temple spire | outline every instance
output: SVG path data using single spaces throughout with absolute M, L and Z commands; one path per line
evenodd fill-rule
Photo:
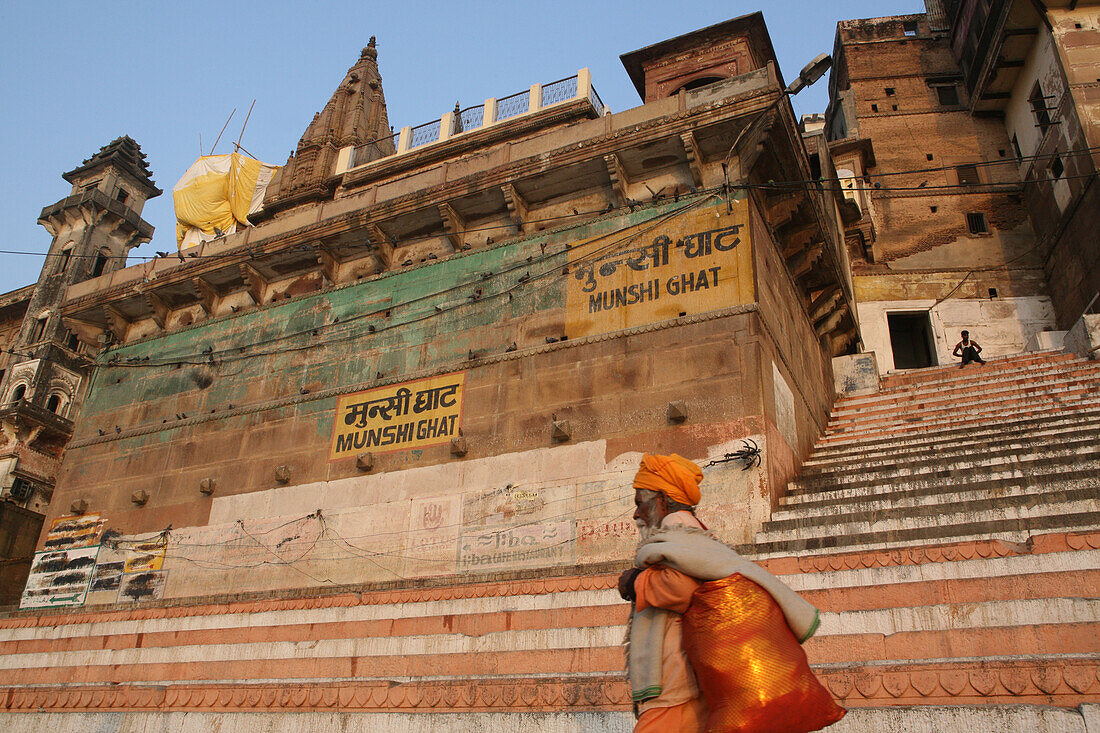
M 377 60 L 376 38 L 372 36 L 356 62 L 348 70 L 343 80 L 321 112 L 317 113 L 303 134 L 294 152 L 268 189 L 263 209 L 271 211 L 310 201 L 321 200 L 331 195 L 328 181 L 332 177 L 339 150 L 350 145 L 357 146 L 374 141 L 378 141 L 371 155 L 378 158 L 393 152 L 387 112 Z

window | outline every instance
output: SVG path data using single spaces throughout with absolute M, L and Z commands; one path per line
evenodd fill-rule
M 981 183 L 976 165 L 960 165 L 955 167 L 958 178 L 959 185 L 969 186 L 978 185 Z
M 25 395 L 27 386 L 26 384 L 20 384 L 14 389 L 12 396 L 12 401 L 18 401 L 23 399 Z
M 1022 153 L 1019 144 L 1018 139 L 1016 134 L 1013 134 L 1011 141 L 1014 154 L 1017 160 L 1022 162 Z
M 681 90 L 686 91 L 691 91 L 718 82 L 723 81 L 724 77 L 712 76 L 705 76 L 688 82 L 682 86 L 671 92 L 670 96 L 676 96 Z
M 92 271 L 92 277 L 97 277 L 103 274 L 107 261 L 107 251 L 101 250 L 97 255 L 96 259 L 95 259 Z
M 906 21 L 903 25 L 903 32 L 906 37 L 912 37 L 917 35 L 918 31 L 918 23 L 915 21 Z
M 45 317 L 37 319 L 31 335 L 31 343 L 36 343 L 42 340 L 44 336 L 48 319 Z
M 48 400 L 46 405 L 46 409 L 52 413 L 57 413 L 61 403 L 61 397 L 55 394 L 50 396 Z
M 958 106 L 960 103 L 957 86 L 953 85 L 940 85 L 935 87 L 940 106 Z
M 59 272 L 64 273 L 67 269 L 71 260 L 73 247 L 73 243 L 70 242 L 61 253 Z
M 871 107 L 872 112 L 878 112 L 878 108 L 877 104 L 872 104 Z
M 895 88 L 888 87 L 884 89 L 886 96 L 895 96 L 896 92 Z
M 127 202 L 129 195 L 125 190 L 120 188 L 116 193 L 116 200 L 123 204 Z
M 934 159 L 934 155 L 932 154 L 926 154 L 926 160 L 929 161 L 933 161 Z
M 966 218 L 968 229 L 971 234 L 984 234 L 989 233 L 988 227 L 984 213 L 976 212 L 978 213 L 967 213 Z
M 1055 155 L 1052 160 L 1050 167 L 1050 171 L 1053 178 L 1057 179 L 1061 178 L 1064 172 L 1064 165 L 1059 155 Z
M 77 335 L 70 331 L 66 331 L 67 334 L 65 340 L 65 346 L 69 349 L 73 351 L 77 351 L 79 347 L 79 341 Z
M 1029 98 L 1029 103 L 1036 121 L 1036 125 L 1044 134 L 1051 124 L 1047 102 L 1040 84 L 1037 81 Z
M 16 477 L 9 491 L 12 499 L 18 503 L 26 502 L 30 499 L 34 492 L 36 487 L 33 483 L 21 477 Z

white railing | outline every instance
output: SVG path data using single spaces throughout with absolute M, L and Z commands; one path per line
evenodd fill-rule
M 404 127 L 397 133 L 357 146 L 350 146 L 340 150 L 335 173 L 340 174 L 350 169 L 437 143 L 508 120 L 532 114 L 551 107 L 581 99 L 588 100 L 597 116 L 603 116 L 604 106 L 592 85 L 589 69 L 585 68 L 573 76 L 546 84 L 535 84 L 530 89 L 502 98 L 489 98 L 483 104 L 446 113 L 436 120 L 414 127 Z

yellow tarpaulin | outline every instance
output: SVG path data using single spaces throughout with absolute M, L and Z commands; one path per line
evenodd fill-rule
M 214 238 L 219 231 L 226 234 L 235 232 L 238 225 L 248 226 L 248 216 L 260 210 L 267 186 L 278 167 L 235 153 L 200 157 L 181 178 L 172 190 L 177 220 L 177 244 L 181 249 Z

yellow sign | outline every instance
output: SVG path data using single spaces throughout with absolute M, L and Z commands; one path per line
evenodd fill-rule
M 338 399 L 330 456 L 330 461 L 368 450 L 379 452 L 418 448 L 448 442 L 457 435 L 460 424 L 465 373 L 461 372 L 404 383 L 342 396 Z
M 655 227 L 648 222 L 606 237 L 593 238 L 570 247 L 570 276 L 567 281 L 567 333 L 571 338 L 599 334 L 754 301 L 752 258 L 747 200 L 733 201 L 733 212 L 727 215 L 725 203 L 676 215 Z
M 106 523 L 106 518 L 96 512 L 82 515 L 60 517 L 52 521 L 44 543 L 44 550 L 61 550 L 92 546 L 98 544 Z
M 128 545 L 129 555 L 125 562 L 123 570 L 126 573 L 145 571 L 158 571 L 162 569 L 168 543 L 168 536 L 162 533 L 142 541 L 138 541 Z

